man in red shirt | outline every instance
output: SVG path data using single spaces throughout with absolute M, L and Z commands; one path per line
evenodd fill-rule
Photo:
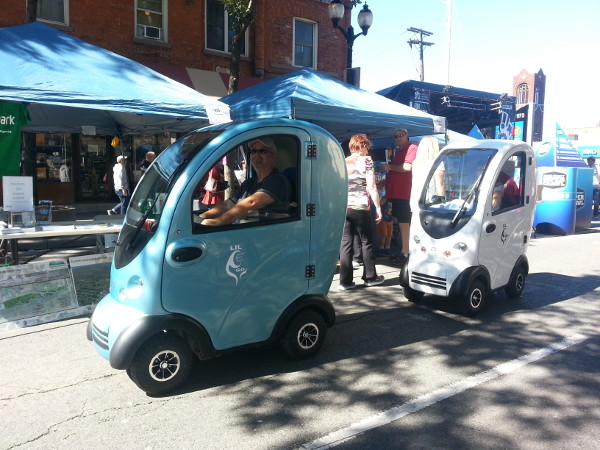
M 396 260 L 397 265 L 403 265 L 408 258 L 410 221 L 411 217 L 410 202 L 412 182 L 412 164 L 415 159 L 417 151 L 417 146 L 409 143 L 408 131 L 404 129 L 397 129 L 393 132 L 396 144 L 395 151 L 391 164 L 386 164 L 381 166 L 382 170 L 387 171 L 386 190 L 386 198 L 392 202 L 392 216 L 396 218 L 399 225 L 401 240 L 401 253 Z

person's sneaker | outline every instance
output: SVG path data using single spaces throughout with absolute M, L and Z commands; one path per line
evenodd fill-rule
M 111 209 L 108 209 L 110 210 L 107 210 L 107 214 L 109 215 L 113 215 L 117 214 Z
M 383 275 L 379 275 L 373 279 L 365 281 L 365 286 L 368 287 L 376 286 L 381 284 L 385 281 L 385 277 Z
M 352 263 L 353 268 L 357 268 L 363 265 L 363 263 L 353 260 Z
M 344 285 L 340 284 L 338 288 L 339 291 L 343 291 L 350 290 L 356 288 L 356 284 L 353 282 L 349 285 Z
M 392 265 L 397 267 L 401 267 L 405 264 L 408 259 L 404 254 L 401 254 L 397 256 L 392 256 L 390 261 Z

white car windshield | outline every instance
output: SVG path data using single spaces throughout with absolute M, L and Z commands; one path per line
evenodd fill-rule
M 423 188 L 420 199 L 420 204 L 422 208 L 433 211 L 454 212 L 461 210 L 462 213 L 468 215 L 473 213 L 476 207 L 478 189 L 480 181 L 484 174 L 489 161 L 497 151 L 492 149 L 471 148 L 473 149 L 455 149 L 442 152 L 433 165 Z

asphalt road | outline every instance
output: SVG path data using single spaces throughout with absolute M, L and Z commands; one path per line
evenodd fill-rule
M 0 449 L 214 449 L 325 448 L 336 446 L 343 449 L 417 448 L 470 449 L 494 448 L 538 449 L 600 449 L 600 262 L 600 229 L 563 237 L 542 237 L 532 240 L 528 253 L 531 268 L 523 298 L 509 301 L 501 291 L 493 296 L 487 310 L 475 318 L 460 317 L 453 306 L 442 299 L 427 299 L 419 306 L 405 301 L 396 282 L 397 269 L 379 265 L 380 273 L 391 279 L 381 286 L 338 292 L 335 280 L 330 293 L 338 314 L 337 325 L 329 331 L 324 347 L 314 359 L 291 362 L 278 347 L 251 350 L 195 364 L 191 379 L 180 391 L 165 397 L 148 397 L 131 382 L 125 372 L 112 370 L 107 362 L 98 356 L 85 337 L 86 319 L 82 318 L 0 333 L 1 368 L 0 373 Z

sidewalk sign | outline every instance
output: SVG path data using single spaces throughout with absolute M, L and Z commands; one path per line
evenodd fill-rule
M 3 190 L 3 200 L 4 210 L 17 212 L 28 211 L 34 211 L 33 200 L 33 181 L 32 177 L 26 176 L 2 176 Z
M 73 257 L 67 259 L 56 259 L 45 262 L 31 263 L 14 266 L 0 267 L 0 332 L 8 330 L 41 324 L 92 313 L 96 305 L 108 292 L 110 284 L 110 271 L 113 253 L 106 253 Z
M 62 259 L 45 262 L 27 264 L 0 268 L 0 330 L 5 330 L 40 324 L 61 319 L 69 316 L 69 310 L 74 310 L 77 306 L 75 291 L 71 274 L 66 260 Z

